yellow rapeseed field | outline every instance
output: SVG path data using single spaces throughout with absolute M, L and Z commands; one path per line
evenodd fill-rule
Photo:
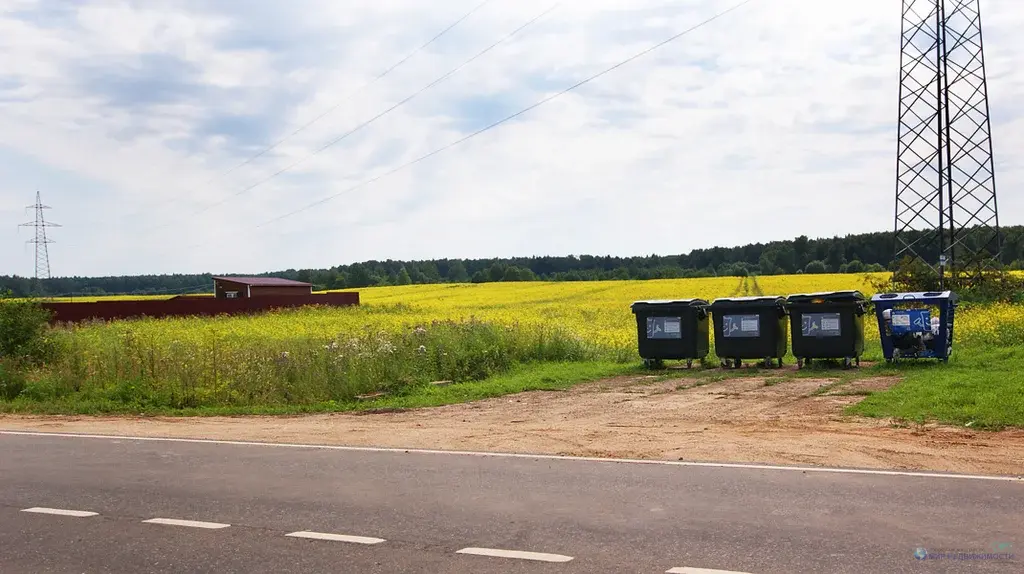
M 435 321 L 474 319 L 508 325 L 553 325 L 571 330 L 599 347 L 621 349 L 635 346 L 635 323 L 629 307 L 633 301 L 648 299 L 701 298 L 710 301 L 718 297 L 754 295 L 784 295 L 806 292 L 857 289 L 870 294 L 870 275 L 826 274 L 738 278 L 734 277 L 636 281 L 583 282 L 543 282 L 417 285 L 359 289 L 362 307 L 356 308 L 323 309 L 273 312 L 252 317 L 190 318 L 118 322 L 78 328 L 77 339 L 106 338 L 116 331 L 146 340 L 168 344 L 202 340 L 212 336 L 284 339 L 307 337 L 338 338 L 367 329 L 393 331 Z
M 146 341 L 161 346 L 197 343 L 214 338 L 245 339 L 271 341 L 303 338 L 340 339 L 369 330 L 395 332 L 435 321 L 474 319 L 505 325 L 547 325 L 568 329 L 597 347 L 628 351 L 636 346 L 636 325 L 629 306 L 633 301 L 649 299 L 702 298 L 709 301 L 722 296 L 772 295 L 856 289 L 869 296 L 874 292 L 870 282 L 883 274 L 824 274 L 739 278 L 735 277 L 634 281 L 580 282 L 542 282 L 418 285 L 358 289 L 362 305 L 358 308 L 285 310 L 253 316 L 126 321 L 77 327 L 72 337 L 87 347 L 116 335 Z M 1005 342 L 1017 334 L 1024 335 L 1024 308 L 1012 305 L 996 305 L 958 315 L 957 340 L 977 339 Z M 865 320 L 867 341 L 877 340 L 877 326 L 872 315 Z
M 630 348 L 636 345 L 636 326 L 629 306 L 635 300 L 689 298 L 702 298 L 709 301 L 719 297 L 759 295 L 788 295 L 794 293 L 856 289 L 870 294 L 869 275 L 828 274 L 761 277 L 757 279 L 732 277 L 641 281 L 492 283 L 473 285 L 447 285 L 384 287 L 359 290 L 362 303 L 371 307 L 401 305 L 402 309 L 387 314 L 393 326 L 437 319 L 458 319 L 471 317 L 506 324 L 554 324 L 568 328 L 602 347 Z
M 638 360 L 636 323 L 629 306 L 633 301 L 696 298 L 708 300 L 731 296 L 773 295 L 857 289 L 870 296 L 875 275 L 836 274 L 609 282 L 541 282 L 427 285 L 360 289 L 361 307 L 288 309 L 252 316 L 152 319 L 92 323 L 52 330 L 49 335 L 56 353 L 54 359 L 33 374 L 23 393 L 27 400 L 47 401 L 75 397 L 98 404 L 139 407 L 261 406 L 271 404 L 321 404 L 327 401 L 350 401 L 362 393 L 391 392 L 435 380 L 480 380 L 526 361 Z M 1024 308 L 1012 304 L 960 308 L 954 344 L 1018 345 L 1024 338 Z M 864 319 L 869 358 L 878 359 L 878 324 L 872 314 Z

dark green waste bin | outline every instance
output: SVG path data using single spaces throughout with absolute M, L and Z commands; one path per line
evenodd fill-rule
M 631 307 L 637 321 L 638 347 L 639 353 L 647 367 L 661 367 L 664 360 L 685 360 L 688 368 L 692 366 L 693 360 L 703 360 L 709 352 L 708 302 L 701 299 L 680 299 L 676 300 L 635 301 Z
M 792 331 L 792 349 L 799 367 L 816 359 L 843 359 L 845 369 L 855 363 L 859 365 L 864 346 L 864 316 L 868 310 L 865 296 L 858 290 L 789 295 L 787 305 L 790 315 Z
M 779 296 L 751 296 L 747 297 L 721 298 L 714 300 L 710 307 L 713 316 L 714 328 L 715 351 L 723 367 L 733 366 L 739 368 L 743 359 L 761 359 L 765 366 L 773 366 L 774 359 L 781 368 L 783 359 L 787 351 L 788 324 L 786 318 L 785 298 Z

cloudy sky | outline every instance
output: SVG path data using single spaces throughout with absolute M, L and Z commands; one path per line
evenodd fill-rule
M 337 265 L 361 260 L 534 255 L 679 253 L 698 247 L 891 229 L 892 223 L 900 25 L 899 0 L 860 0 L 855 9 L 817 0 L 757 0 L 517 119 L 397 171 L 400 167 L 586 78 L 731 6 L 735 0 L 570 0 L 554 6 L 546 0 L 491 0 L 426 48 L 383 76 L 379 76 L 475 7 L 481 0 L 156 0 L 122 1 L 0 0 L 0 274 L 33 274 L 30 230 L 16 226 L 33 218 L 25 209 L 39 189 L 53 219 L 51 258 L 54 275 L 257 271 Z M 1024 81 L 1023 4 L 1018 0 L 982 0 L 1002 223 L 1024 224 Z

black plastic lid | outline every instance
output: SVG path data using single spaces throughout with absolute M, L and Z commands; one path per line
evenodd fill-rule
M 646 300 L 638 301 L 632 303 L 631 308 L 635 310 L 642 308 L 656 308 L 679 307 L 701 307 L 709 305 L 707 301 L 699 298 L 693 298 L 691 299 Z
M 822 292 L 790 295 L 787 299 L 788 303 L 840 302 L 861 302 L 866 301 L 865 297 L 860 291 L 854 290 L 848 290 L 846 291 Z
M 742 297 L 728 297 L 718 298 L 712 303 L 712 307 L 719 306 L 735 306 L 760 305 L 773 306 L 783 304 L 786 300 L 780 296 L 746 296 Z

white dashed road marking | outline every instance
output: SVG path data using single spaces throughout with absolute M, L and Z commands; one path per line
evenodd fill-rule
M 169 525 L 209 529 L 220 529 L 229 527 L 229 524 L 209 522 L 186 520 L 159 518 L 152 519 L 142 521 L 146 523 Z
M 457 551 L 457 553 L 483 556 L 509 558 L 549 562 L 566 562 L 571 561 L 574 557 L 562 555 L 498 549 L 468 547 Z
M 750 574 L 743 572 L 711 569 L 687 567 L 677 567 L 666 571 L 666 574 Z
M 71 510 L 40 507 L 35 507 L 31 508 L 23 509 L 22 512 L 58 515 L 76 517 L 89 517 L 99 515 L 95 512 Z
M 386 541 L 384 539 L 369 537 L 347 535 L 304 531 L 300 531 L 287 534 L 285 536 L 291 537 L 346 542 L 360 544 L 378 544 Z

